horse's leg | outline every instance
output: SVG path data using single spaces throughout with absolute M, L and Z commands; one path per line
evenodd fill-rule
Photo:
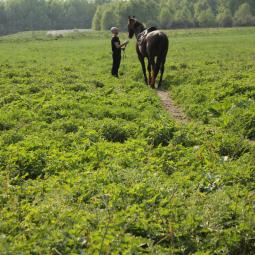
M 155 70 L 156 66 L 154 57 L 149 57 L 148 60 L 150 66 L 151 64 L 152 70 L 152 75 L 150 83 L 151 87 L 154 88 L 155 86 Z
M 158 87 L 160 87 L 162 82 L 164 71 L 164 67 L 166 59 L 165 57 L 162 61 L 160 69 L 161 75 L 160 73 L 160 78 L 159 82 Z
M 144 80 L 147 86 L 148 83 L 148 78 L 147 80 L 146 70 L 144 58 L 144 57 L 140 55 L 138 56 L 140 61 L 140 62 L 142 66 L 143 73 L 144 77 Z
M 153 79 L 152 77 L 153 82 L 152 86 L 155 87 L 156 79 L 160 69 L 161 65 L 162 59 L 161 57 L 157 57 L 157 60 L 155 65 L 154 66 Z
M 149 86 L 151 83 L 151 78 L 152 80 L 151 73 L 151 65 L 149 60 L 148 59 L 148 64 L 147 68 L 149 75 Z

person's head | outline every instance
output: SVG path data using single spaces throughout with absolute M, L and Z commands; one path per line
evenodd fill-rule
M 112 27 L 111 30 L 112 34 L 115 36 L 119 34 L 119 29 L 116 27 Z

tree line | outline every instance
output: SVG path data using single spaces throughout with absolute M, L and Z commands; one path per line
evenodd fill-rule
M 65 29 L 74 28 L 92 28 L 96 30 L 103 30 L 108 29 L 112 26 L 119 26 L 122 30 L 126 29 L 127 19 L 128 15 L 135 15 L 148 26 L 155 25 L 164 29 L 173 28 L 206 27 L 213 27 L 218 26 L 222 27 L 239 26 L 250 26 L 255 25 L 255 0 L 128 0 L 114 0 L 31 0 L 0 0 L 0 34 L 14 33 L 18 31 L 31 30 Z
M 165 29 L 174 28 L 207 27 L 213 27 L 250 26 L 255 25 L 255 0 L 160 0 L 132 0 L 128 1 L 123 1 L 108 3 L 97 7 L 96 13 L 93 18 L 92 27 L 97 30 L 103 30 L 108 29 L 114 25 L 126 29 L 127 17 L 129 15 L 134 15 L 144 22 L 148 26 L 155 25 Z
M 14 33 L 15 32 L 29 30 L 67 29 L 72 28 L 91 28 L 92 20 L 96 10 L 97 5 L 107 2 L 102 0 L 92 2 L 85 0 L 0 0 L 0 34 Z

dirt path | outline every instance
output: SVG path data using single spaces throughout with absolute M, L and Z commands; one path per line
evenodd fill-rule
M 159 89 L 155 92 L 157 92 L 157 94 L 160 98 L 166 110 L 168 111 L 172 118 L 174 118 L 177 122 L 184 123 L 188 123 L 189 121 L 188 117 L 184 114 L 182 110 L 176 105 L 174 103 L 169 92 L 168 91 L 160 90 Z
M 186 124 L 190 121 L 189 119 L 177 105 L 176 105 L 171 97 L 170 92 L 158 89 L 156 90 L 157 94 L 161 100 L 165 108 L 169 113 L 174 120 L 180 123 Z M 255 146 L 255 140 L 250 140 L 248 139 L 247 141 L 250 145 Z
M 90 32 L 93 30 L 89 29 L 69 29 L 65 30 L 51 30 L 46 33 L 47 36 L 64 36 L 66 34 L 77 33 Z

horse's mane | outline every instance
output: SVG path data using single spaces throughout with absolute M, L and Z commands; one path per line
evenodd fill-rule
M 140 26 L 141 26 L 143 30 L 146 29 L 144 25 L 139 21 L 135 18 L 130 18 L 130 20 L 134 21 L 134 28 L 136 28 Z
M 145 30 L 146 28 L 141 22 L 137 21 L 136 21 L 134 25 L 134 28 L 136 28 L 140 26 L 141 26 L 142 30 Z
M 144 26 L 141 22 L 136 19 L 133 21 L 135 21 L 135 25 L 136 27 L 140 25 L 143 26 Z

